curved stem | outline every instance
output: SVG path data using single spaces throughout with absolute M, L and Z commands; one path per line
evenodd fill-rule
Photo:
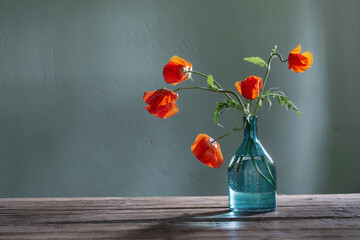
M 202 73 L 194 71 L 185 70 L 185 72 L 189 73 L 196 74 L 203 77 L 207 79 L 208 77 L 208 76 Z M 239 103 L 244 110 L 245 108 L 245 107 L 241 99 L 241 97 L 240 99 L 238 95 L 237 97 L 237 101 L 238 99 Z M 215 80 L 213 80 L 213 81 L 217 87 L 221 90 L 224 90 L 219 83 Z M 229 100 L 233 100 L 230 95 L 226 92 L 224 93 Z
M 251 157 L 252 161 L 254 166 L 257 171 L 264 179 L 265 180 L 272 185 L 272 186 L 276 191 L 275 181 L 273 182 L 264 175 L 259 168 L 256 162 L 254 157 L 252 155 Z M 255 143 L 252 142 L 253 146 L 254 144 L 255 149 L 257 149 Z
M 263 162 L 265 165 L 267 172 L 268 172 L 271 179 L 275 186 L 276 183 L 272 173 L 267 162 L 266 161 L 265 157 L 263 156 L 261 156 L 261 158 Z
M 240 110 L 246 115 L 248 115 L 242 102 L 239 96 L 234 92 L 229 90 L 217 89 L 212 89 L 204 87 L 194 86 L 196 87 L 184 87 L 176 89 L 172 92 L 177 92 L 183 90 L 193 89 L 197 89 L 209 91 L 213 92 L 228 93 L 229 93 L 235 96 L 240 104 L 241 105 L 241 109 Z
M 281 62 L 286 62 L 289 60 L 285 59 L 285 61 L 283 58 L 279 53 L 275 52 L 274 55 L 278 56 Z
M 237 173 L 241 172 L 240 171 L 240 169 L 243 158 L 244 157 L 246 156 L 249 150 L 249 148 L 251 144 L 250 145 L 251 138 L 249 138 L 247 142 L 246 148 L 244 156 L 241 157 L 237 168 Z
M 254 157 L 252 155 L 251 157 L 252 161 L 254 166 L 257 171 L 261 176 L 265 180 L 270 184 L 271 184 L 271 186 L 275 189 L 276 189 L 275 185 L 272 183 L 272 181 L 267 178 L 260 170 L 261 169 L 259 169 Z
M 208 78 L 208 76 L 202 73 L 198 72 L 195 71 L 185 70 L 185 72 L 190 73 L 196 74 L 201 76 L 205 78 Z M 222 88 L 218 82 L 214 80 L 213 80 L 215 84 L 218 88 L 222 89 Z
M 188 70 L 183 70 L 187 73 L 190 73 L 202 76 L 202 77 L 207 78 L 208 76 L 202 73 L 194 71 L 190 70 L 192 71 Z
M 258 155 L 261 157 L 262 161 L 263 162 L 270 177 L 274 185 L 276 184 L 275 181 L 275 180 L 266 160 L 264 156 L 261 156 L 260 155 L 260 153 L 255 143 L 254 144 L 255 150 L 257 155 Z
M 244 122 L 243 126 L 240 128 L 234 128 L 233 131 L 227 133 L 219 137 L 218 137 L 211 142 L 215 142 L 219 140 L 220 139 L 232 134 L 242 130 L 245 128 L 246 122 Z
M 267 63 L 267 67 L 266 72 L 264 78 L 263 86 L 259 95 L 261 97 L 264 91 L 267 80 L 269 73 L 272 59 L 277 56 L 278 57 L 279 57 L 281 62 L 285 62 L 288 60 L 284 60 L 280 54 L 276 52 L 273 52 L 270 56 Z M 261 98 L 258 98 L 256 103 L 256 107 L 253 114 L 255 117 L 258 110 L 260 104 Z
M 265 165 L 267 172 L 269 173 L 271 180 L 272 185 L 275 190 L 276 190 L 275 181 L 275 180 L 270 170 L 269 166 L 266 161 L 264 157 L 265 156 L 260 156 L 260 154 L 258 149 L 257 148 L 255 143 L 253 142 L 252 142 L 255 149 L 257 156 L 258 154 L 261 158 L 261 159 Z M 270 180 L 270 179 L 269 179 L 261 172 L 256 163 L 255 160 L 252 159 L 255 167 L 256 169 L 259 173 L 265 180 L 269 182 Z
M 235 156 L 230 163 L 228 168 L 228 172 L 232 171 L 232 170 L 235 166 L 235 165 L 238 161 L 238 160 Z M 242 157 L 240 157 L 240 161 L 242 161 Z

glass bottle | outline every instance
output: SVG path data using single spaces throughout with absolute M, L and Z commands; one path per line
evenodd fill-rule
M 276 171 L 274 163 L 259 141 L 257 131 L 257 116 L 251 116 L 246 124 L 244 131 L 244 138 L 242 143 L 231 159 L 228 169 L 229 204 L 231 211 L 235 213 L 254 213 L 276 211 Z M 247 121 L 245 117 L 243 121 Z

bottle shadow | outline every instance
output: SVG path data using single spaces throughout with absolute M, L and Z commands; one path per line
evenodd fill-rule
M 233 213 L 228 209 L 224 210 L 214 211 L 209 212 L 192 214 L 185 213 L 181 216 L 170 218 L 131 220 L 127 223 L 131 224 L 132 229 L 128 229 L 119 239 L 161 239 L 166 240 L 179 239 L 190 239 L 196 237 L 207 239 L 217 236 L 221 239 L 221 234 L 224 235 L 231 234 L 231 232 L 242 228 L 244 220 L 251 220 L 247 217 L 252 216 L 260 215 L 260 213 L 249 213 L 247 214 Z M 257 217 L 252 219 L 252 221 L 256 221 Z

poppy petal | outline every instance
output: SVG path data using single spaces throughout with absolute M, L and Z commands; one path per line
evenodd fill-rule
M 305 52 L 300 55 L 304 56 L 307 60 L 307 66 L 311 67 L 310 66 L 312 65 L 313 61 L 313 57 L 311 53 L 309 52 Z
M 212 138 L 205 134 L 199 134 L 196 139 L 194 143 L 192 144 L 191 149 L 194 155 L 199 161 L 208 166 L 214 168 L 218 168 L 222 165 L 223 161 L 222 152 L 221 154 L 220 145 L 216 142 L 212 142 L 214 141 Z
M 149 91 L 144 93 L 144 95 L 143 100 L 149 105 L 144 108 L 146 109 L 153 115 L 160 118 L 165 119 L 174 115 L 179 111 L 178 107 L 175 101 L 178 97 L 178 94 L 170 90 L 164 89 L 160 89 L 156 91 Z
M 291 51 L 288 57 L 288 68 L 293 70 L 294 72 L 298 73 L 306 71 L 312 64 L 313 62 L 313 57 L 311 53 L 309 52 L 305 52 L 301 54 L 300 55 L 301 49 L 301 43 L 299 46 Z
M 187 75 L 184 71 L 184 67 L 185 66 L 170 62 L 164 67 L 163 72 L 164 79 L 167 84 L 171 84 L 175 85 L 187 79 Z
M 176 56 L 174 56 L 170 59 L 170 63 L 171 62 L 181 65 L 182 65 L 186 67 L 192 68 L 192 64 L 184 59 L 181 58 L 175 55 Z
M 242 94 L 241 87 L 241 83 L 243 82 L 239 81 L 234 84 L 234 85 L 237 90 L 240 94 Z
M 247 99 L 252 100 L 256 98 L 259 94 L 259 92 L 263 85 L 262 83 L 262 79 L 260 77 L 256 76 L 249 76 L 243 81 L 239 81 L 235 83 L 235 87 L 242 96 Z
M 289 53 L 291 54 L 300 54 L 301 50 L 301 44 L 300 44 Z
M 165 65 L 163 69 L 163 76 L 166 83 L 175 85 L 188 79 L 190 74 L 189 75 L 184 71 L 187 70 L 192 70 L 192 64 L 181 58 L 177 56 L 173 56 L 170 60 L 170 62 Z
M 177 105 L 175 102 L 171 102 L 171 103 L 164 105 L 160 105 L 156 106 L 152 105 L 148 105 L 148 106 L 144 108 L 146 109 L 153 115 L 162 119 L 165 119 L 174 115 L 178 113 L 179 110 Z

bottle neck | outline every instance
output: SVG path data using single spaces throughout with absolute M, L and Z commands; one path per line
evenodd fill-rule
M 246 123 L 244 131 L 244 139 L 242 143 L 235 154 L 237 156 L 268 156 L 268 155 L 265 150 L 262 146 L 258 138 L 257 127 L 257 117 L 255 116 L 251 116 L 249 120 L 249 122 L 248 123 L 245 117 L 244 120 Z
M 244 131 L 244 140 L 248 140 L 250 138 L 254 140 L 256 140 L 258 138 L 257 123 L 257 116 L 251 116 L 248 123 L 247 121 L 246 124 Z M 246 119 L 244 116 L 243 121 L 246 121 Z

